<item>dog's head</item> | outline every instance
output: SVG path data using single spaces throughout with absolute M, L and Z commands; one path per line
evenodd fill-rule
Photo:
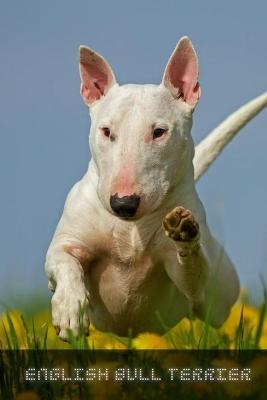
M 118 85 L 112 69 L 102 56 L 84 46 L 80 46 L 80 60 L 81 94 L 85 102 L 90 108 L 91 119 L 90 146 L 92 158 L 98 177 L 97 193 L 105 208 L 117 216 L 127 219 L 137 219 L 157 209 L 161 204 L 166 196 L 183 178 L 191 166 L 194 150 L 193 142 L 191 137 L 192 115 L 195 106 L 200 96 L 200 88 L 198 82 L 198 60 L 194 49 L 189 39 L 184 37 L 178 43 L 168 62 L 160 85 Z

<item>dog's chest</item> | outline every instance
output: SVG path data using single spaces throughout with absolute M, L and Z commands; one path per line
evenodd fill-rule
M 159 303 L 159 289 L 161 294 L 161 304 L 165 304 L 165 296 L 162 296 L 163 292 L 170 293 L 170 290 L 164 290 L 170 287 L 170 281 L 165 272 L 162 263 L 154 264 L 149 257 L 143 257 L 139 260 L 131 263 L 116 263 L 116 259 L 108 259 L 100 261 L 92 270 L 89 278 L 90 306 L 90 317 L 93 324 L 99 329 L 106 330 L 110 330 L 111 328 L 119 334 L 127 335 L 127 329 L 130 327 L 136 330 L 138 326 L 144 326 L 145 322 L 154 313 L 153 308 L 157 309 L 161 306 Z
M 150 228 L 147 232 L 136 228 L 130 229 L 119 229 L 115 230 L 108 237 L 103 237 L 103 251 L 98 251 L 93 263 L 88 266 L 87 273 L 87 283 L 90 294 L 90 317 L 92 322 L 98 329 L 107 330 L 113 329 L 119 334 L 127 334 L 127 330 L 130 326 L 136 330 L 138 326 L 143 326 L 155 314 L 155 310 L 159 310 L 163 313 L 168 310 L 172 301 L 172 293 L 176 293 L 173 285 L 165 271 L 165 264 L 168 260 L 163 247 L 160 246 L 161 240 L 152 233 Z
M 123 263 L 130 264 L 136 263 L 144 256 L 144 252 L 147 244 L 147 238 L 145 238 L 143 234 L 141 237 L 140 231 L 134 226 L 130 228 L 124 225 L 117 227 L 113 230 L 111 240 L 111 253 L 114 258 Z
M 88 270 L 89 276 L 90 291 L 92 296 L 92 302 L 102 303 L 114 314 L 119 314 L 127 309 L 132 313 L 134 308 L 139 307 L 141 302 L 145 302 L 151 290 L 151 285 L 155 277 L 155 270 L 159 268 L 160 260 L 154 259 L 152 249 L 146 248 L 147 240 L 143 240 L 136 228 L 130 229 L 118 229 L 113 231 L 112 237 L 110 237 L 110 245 L 108 251 L 103 253 Z
M 151 249 L 146 249 L 147 241 L 142 238 L 138 230 L 133 226 L 131 229 L 127 228 L 114 229 L 111 236 L 108 250 L 99 257 L 91 270 L 92 275 L 97 279 L 100 293 L 109 292 L 112 298 L 116 297 L 116 293 L 122 297 L 122 301 L 127 301 L 141 287 L 153 270 L 155 262 Z

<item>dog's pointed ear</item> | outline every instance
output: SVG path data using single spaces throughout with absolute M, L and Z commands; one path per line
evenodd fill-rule
M 182 37 L 178 43 L 168 62 L 164 73 L 162 82 L 171 92 L 175 98 L 181 98 L 190 105 L 195 106 L 201 94 L 200 87 L 198 81 L 198 61 L 196 53 L 191 41 L 188 37 Z
M 111 68 L 105 59 L 101 56 L 92 50 L 85 46 L 79 46 L 79 65 L 81 81 L 81 85 L 80 92 L 83 99 L 86 104 L 90 106 L 98 100 L 103 96 L 106 95 L 109 90 L 116 82 L 114 74 Z

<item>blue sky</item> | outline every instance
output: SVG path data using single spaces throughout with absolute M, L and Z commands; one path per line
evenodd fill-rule
M 254 3 L 247 1 L 224 2 L 204 1 L 110 1 L 29 1 L 17 2 L 11 0 L 0 2 L 0 114 L 1 152 L 0 157 L 1 203 L 0 212 L 1 229 L 0 302 L 21 293 L 30 293 L 36 290 L 49 296 L 43 267 L 45 254 L 63 207 L 66 195 L 71 187 L 85 172 L 89 160 L 88 135 L 90 123 L 86 109 L 79 96 L 78 45 L 85 44 L 102 53 L 112 66 L 120 83 L 159 83 L 166 63 L 179 38 L 186 34 L 192 39 L 199 56 L 202 97 L 196 110 L 192 134 L 196 144 L 226 116 L 247 101 L 267 90 L 267 4 L 264 0 Z M 266 177 L 267 109 L 248 125 L 228 147 L 197 185 L 198 191 L 207 211 L 208 220 L 214 233 L 224 244 L 235 264 L 243 286 L 249 286 L 256 296 L 260 273 L 267 275 L 267 181 Z

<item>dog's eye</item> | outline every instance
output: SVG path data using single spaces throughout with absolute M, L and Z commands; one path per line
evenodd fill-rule
M 111 128 L 106 127 L 102 127 L 101 129 L 105 137 L 110 137 L 111 134 L 110 129 Z
M 156 128 L 155 130 L 154 128 L 153 135 L 153 140 L 155 140 L 162 137 L 163 135 L 167 133 L 167 129 L 161 128 Z
M 102 133 L 105 137 L 110 139 L 111 142 L 115 141 L 115 135 L 111 133 L 111 132 L 110 128 L 106 127 L 102 127 L 100 128 L 102 132 Z

